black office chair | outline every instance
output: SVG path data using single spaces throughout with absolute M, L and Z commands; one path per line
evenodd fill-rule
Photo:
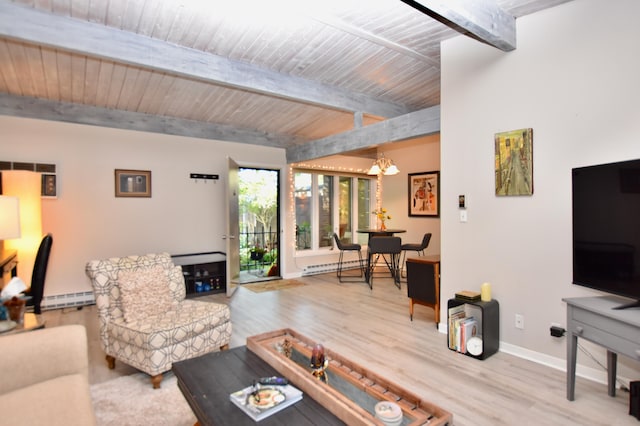
M 401 267 L 401 271 L 404 271 L 406 267 L 406 251 L 416 251 L 420 255 L 424 255 L 424 251 L 428 246 L 430 242 L 431 236 L 432 238 L 432 233 L 425 233 L 423 237 L 422 242 L 418 244 L 414 243 L 402 244 L 401 248 L 402 252 L 402 258 L 400 263 Z
M 41 314 L 41 304 L 43 296 L 47 267 L 52 244 L 52 235 L 48 233 L 41 242 L 35 259 L 31 282 L 31 286 L 25 294 L 32 297 L 26 301 L 26 307 L 32 307 L 35 314 Z
M 337 270 L 337 275 L 339 282 L 359 281 L 363 276 L 363 261 L 361 253 L 361 244 L 346 244 L 342 242 L 336 233 L 333 234 L 336 245 L 340 252 Z M 345 276 L 343 279 L 343 259 L 345 251 L 354 251 L 358 253 L 358 262 L 359 267 L 360 275 L 357 276 L 353 275 Z M 358 278 L 358 280 L 353 280 L 353 278 Z
M 366 274 L 367 282 L 372 290 L 374 270 L 377 262 L 381 256 L 389 269 L 391 276 L 394 280 L 394 284 L 400 289 L 400 281 L 399 260 L 401 252 L 401 238 L 392 236 L 373 236 L 369 241 Z

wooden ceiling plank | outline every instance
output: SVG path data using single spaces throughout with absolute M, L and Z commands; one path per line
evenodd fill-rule
M 315 105 L 352 112 L 360 110 L 386 117 L 398 116 L 409 111 L 407 107 L 386 102 L 374 97 L 339 89 L 328 85 L 271 71 L 188 48 L 174 45 L 132 33 L 37 11 L 8 3 L 0 2 L 0 35 L 30 43 L 41 44 L 86 55 L 109 59 L 213 83 Z
M 57 54 L 53 49 L 43 48 L 41 50 L 43 69 L 43 73 L 46 84 L 46 88 L 47 98 L 60 101 L 59 84 L 59 80 L 57 64 Z
M 56 63 L 58 79 L 59 92 L 60 96 L 59 100 L 70 102 L 72 101 L 71 90 L 72 85 L 71 82 L 71 61 L 72 55 L 66 52 L 56 52 Z
M 97 79 L 96 105 L 105 107 L 108 105 L 110 81 L 111 81 L 115 66 L 114 62 L 108 61 L 100 61 L 100 68 L 98 72 Z
M 107 108 L 116 108 L 120 101 L 120 99 L 123 89 L 125 78 L 126 73 L 128 67 L 116 63 L 111 73 L 111 77 L 108 82 L 107 99 Z
M 319 8 L 315 8 L 312 13 L 307 14 L 308 17 L 322 23 L 333 27 L 339 30 L 352 35 L 360 39 L 364 39 L 370 42 L 395 51 L 431 65 L 438 67 L 441 65 L 430 58 L 410 48 L 383 37 L 377 35 L 356 26 L 350 24 L 327 13 L 318 13 Z
M 506 52 L 516 49 L 516 36 L 515 17 L 499 7 L 495 1 L 459 0 L 401 0 L 405 3 L 461 32 L 467 32 L 479 40 Z
M 434 106 L 367 126 L 303 144 L 290 147 L 286 149 L 287 163 L 294 163 L 356 150 L 390 142 L 395 142 L 440 132 L 440 106 Z
M 71 57 L 71 73 L 70 71 L 71 79 L 71 101 L 75 103 L 83 103 L 84 98 L 86 75 L 86 68 L 87 58 L 73 55 Z
M 15 69 L 16 75 L 20 76 L 17 81 L 19 85 L 21 94 L 25 96 L 37 96 L 32 83 L 31 72 L 27 59 L 26 46 L 22 43 L 11 45 L 9 50 L 11 61 Z
M 6 92 L 10 94 L 12 90 L 15 94 L 16 88 L 20 87 L 19 81 L 12 59 L 10 52 L 10 45 L 4 41 L 0 41 L 0 63 L 8 64 L 8 66 L 0 67 L 0 79 L 2 83 L 0 87 Z
M 137 111 L 150 114 L 158 114 L 158 106 L 162 98 L 166 92 L 166 86 L 165 79 L 166 75 L 159 73 L 149 72 L 149 78 L 147 86 L 146 84 L 146 89 L 142 95 L 138 106 Z
M 68 102 L 55 102 L 34 98 L 0 93 L 0 115 L 39 119 L 97 126 L 172 135 L 233 142 L 275 147 L 280 148 L 292 143 L 299 143 L 302 141 L 280 135 L 229 126 L 163 116 L 82 105 Z

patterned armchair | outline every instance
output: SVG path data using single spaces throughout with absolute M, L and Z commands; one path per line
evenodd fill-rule
M 181 267 L 174 265 L 169 254 L 162 253 L 91 261 L 87 263 L 86 270 L 94 289 L 99 318 L 101 346 L 105 352 L 109 368 L 113 369 L 117 359 L 149 374 L 154 388 L 159 388 L 163 373 L 170 370 L 173 362 L 192 358 L 211 352 L 228 348 L 232 329 L 228 305 L 185 299 L 184 279 Z

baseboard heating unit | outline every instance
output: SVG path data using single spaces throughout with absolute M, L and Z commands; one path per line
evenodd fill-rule
M 95 304 L 95 299 L 94 294 L 91 290 L 86 292 L 82 292 L 65 294 L 48 296 L 43 297 L 41 306 L 42 310 L 47 310 L 86 306 Z
M 306 266 L 303 271 L 302 275 L 305 276 L 325 273 L 330 272 L 337 272 L 338 262 L 333 262 L 331 263 L 319 264 Z M 356 269 L 360 267 L 358 260 L 354 260 L 350 261 L 343 261 L 343 270 Z

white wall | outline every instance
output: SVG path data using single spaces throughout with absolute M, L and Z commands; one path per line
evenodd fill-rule
M 571 171 L 573 167 L 640 157 L 640 86 L 637 79 L 640 74 L 640 28 L 635 21 L 640 14 L 640 2 L 633 0 L 615 0 L 602 7 L 602 1 L 584 0 L 571 2 L 517 20 L 517 49 L 507 54 L 463 36 L 443 43 L 442 50 L 442 292 L 445 299 L 461 289 L 478 289 L 483 281 L 490 282 L 501 309 L 501 348 L 564 367 L 566 339 L 549 337 L 550 323 L 566 324 L 566 307 L 561 298 L 597 295 L 597 292 L 572 285 L 571 224 Z M 498 132 L 533 127 L 534 195 L 519 197 L 496 197 L 494 186 L 494 134 Z M 640 362 L 620 358 L 624 366 L 620 374 L 637 379 L 640 374 Z M 467 194 L 469 202 L 467 223 L 459 223 L 457 204 L 458 194 Z M 587 367 L 582 371 L 590 375 L 589 367 L 599 368 L 580 352 L 577 361 Z M 515 314 L 524 314 L 525 330 L 514 328 Z M 603 360 L 602 348 L 586 345 Z M 446 303 L 440 317 L 446 319 Z
M 84 272 L 86 262 L 91 259 L 165 251 L 174 254 L 226 250 L 223 238 L 226 225 L 225 197 L 227 156 L 232 156 L 240 165 L 286 169 L 285 150 L 258 146 L 46 121 L 0 116 L 0 160 L 46 163 L 53 163 L 57 165 L 58 199 L 43 199 L 43 232 L 52 232 L 54 240 L 47 276 L 45 296 L 91 291 L 90 283 Z M 152 174 L 152 198 L 115 198 L 114 193 L 114 169 L 150 170 Z M 189 178 L 191 172 L 220 174 L 220 181 L 195 181 Z
M 440 171 L 440 135 L 433 135 L 428 137 L 419 138 L 414 140 L 385 145 L 382 149 L 386 157 L 392 159 L 401 171 L 397 176 L 383 176 L 383 206 L 392 214 L 392 219 L 388 223 L 388 227 L 406 229 L 407 233 L 396 234 L 402 238 L 403 243 L 420 243 L 424 234 L 428 232 L 432 232 L 432 238 L 425 254 L 430 255 L 440 254 L 440 218 L 434 217 L 409 217 L 409 205 L 408 174 L 425 172 Z

